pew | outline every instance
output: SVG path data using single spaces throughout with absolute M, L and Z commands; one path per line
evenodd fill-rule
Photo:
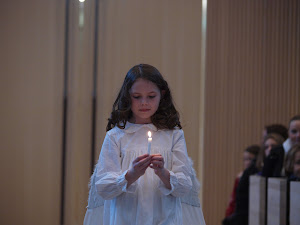
M 295 181 L 291 181 L 293 182 L 290 182 L 290 211 L 289 215 L 290 225 L 299 225 L 300 223 L 300 182 Z
M 270 225 L 286 225 L 287 223 L 287 179 L 285 178 L 268 178 L 267 199 L 267 224 Z
M 253 176 L 250 176 L 249 185 L 249 225 L 265 225 L 266 207 L 266 178 L 264 177 L 259 176 L 255 175 L 251 175 Z

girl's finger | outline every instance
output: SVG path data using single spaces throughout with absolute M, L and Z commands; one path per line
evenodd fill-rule
M 139 161 L 137 164 L 139 167 L 143 166 L 145 164 L 150 164 L 151 160 L 151 157 L 146 157 L 148 158 L 145 158 Z
M 152 161 L 153 166 L 157 166 L 161 168 L 162 166 L 163 168 L 164 163 L 161 161 Z
M 134 163 L 141 161 L 143 159 L 148 157 L 149 155 L 150 154 L 146 154 L 142 155 L 136 158 L 133 162 Z

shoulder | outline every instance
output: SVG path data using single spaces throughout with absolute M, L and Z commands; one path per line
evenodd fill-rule
M 115 127 L 108 131 L 107 131 L 106 135 L 111 136 L 111 137 L 121 135 L 125 133 L 126 129 L 127 128 L 123 129 L 122 129 L 117 126 L 115 126 Z
M 106 141 L 111 142 L 113 142 L 117 144 L 122 137 L 123 137 L 125 132 L 124 129 L 120 129 L 119 127 L 115 127 L 110 130 L 106 132 L 106 136 L 105 137 Z
M 177 127 L 173 128 L 175 129 L 165 129 L 159 130 L 157 131 L 163 132 L 170 133 L 178 135 L 183 135 L 184 133 L 185 132 L 181 129 Z
M 173 130 L 172 129 L 172 133 L 173 135 L 175 140 L 178 139 L 184 139 L 184 131 L 182 130 L 183 129 L 177 128 Z
M 184 137 L 184 131 L 182 129 L 176 128 L 174 129 L 166 129 L 158 130 L 157 132 L 161 134 L 162 135 L 166 135 L 171 136 L 176 139 L 177 138 Z

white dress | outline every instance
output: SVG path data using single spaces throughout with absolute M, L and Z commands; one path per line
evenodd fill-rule
M 107 132 L 102 148 L 99 160 L 91 179 L 89 198 L 87 210 L 84 222 L 85 225 L 94 225 L 98 224 L 111 225 L 135 225 L 156 225 L 205 224 L 198 197 L 198 184 L 191 162 L 187 154 L 185 141 L 183 131 L 178 129 L 174 130 L 157 130 L 155 126 L 151 124 L 137 124 L 127 123 L 125 129 L 120 129 L 116 127 Z M 150 130 L 152 134 L 151 154 L 160 153 L 164 158 L 165 164 L 165 168 L 170 171 L 170 176 L 171 190 L 167 189 L 161 181 L 154 173 L 152 169 L 148 168 L 143 176 L 142 176 L 127 189 L 127 181 L 125 175 L 132 165 L 132 161 L 139 156 L 147 153 L 147 133 Z M 192 217 L 191 214 L 197 214 Z

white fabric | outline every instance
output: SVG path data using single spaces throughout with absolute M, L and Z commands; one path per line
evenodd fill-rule
M 205 225 L 205 222 L 201 207 L 197 207 L 184 203 L 182 203 L 183 224 L 184 225 Z
M 187 154 L 184 136 L 182 130 L 157 130 L 152 124 L 142 125 L 128 123 L 125 129 L 114 128 L 108 132 L 104 141 L 97 166 L 91 181 L 89 204 L 84 221 L 84 225 L 137 224 L 153 225 L 160 224 L 175 225 L 186 224 L 192 225 L 205 224 L 198 196 L 200 185 L 196 178 L 195 173 L 192 167 L 192 163 Z M 125 177 L 127 170 L 130 169 L 132 162 L 137 156 L 147 153 L 147 133 L 150 129 L 153 139 L 152 138 L 151 154 L 160 153 L 164 158 L 165 162 L 165 166 L 171 173 L 170 181 L 172 188 L 171 190 L 167 189 L 157 176 L 153 172 L 151 168 L 147 169 L 145 174 L 128 188 L 126 188 L 127 184 Z M 104 207 L 99 205 L 99 193 L 104 199 Z M 93 185 L 97 188 L 98 194 L 93 191 Z M 182 221 L 182 216 L 184 219 L 184 224 Z
M 104 205 L 100 206 L 96 207 L 98 208 L 90 208 L 92 209 L 87 208 L 87 209 L 84 220 L 83 224 L 86 225 L 103 225 L 103 217 Z
M 285 153 L 286 155 L 288 151 L 289 151 L 292 146 L 290 139 L 289 137 L 283 144 L 283 147 L 285 151 Z

